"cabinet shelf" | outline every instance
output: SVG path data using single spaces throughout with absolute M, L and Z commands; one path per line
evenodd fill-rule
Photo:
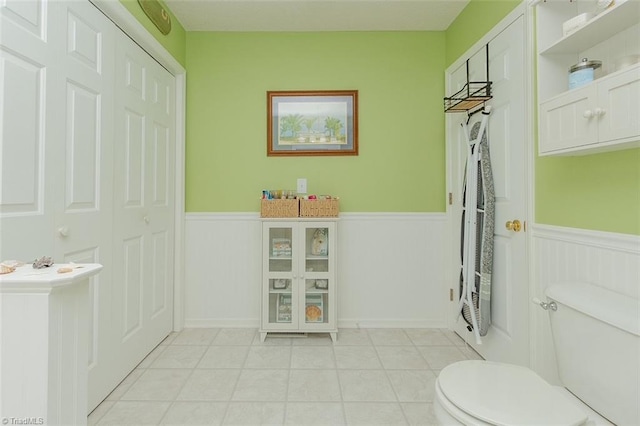
M 572 33 L 561 38 L 546 48 L 542 49 L 539 54 L 544 55 L 573 53 L 577 53 L 583 51 L 605 39 L 609 38 L 622 31 L 634 25 L 638 24 L 638 18 L 640 15 L 640 2 L 632 0 L 628 0 L 602 12 L 584 25 L 584 26 Z
M 327 294 L 330 292 L 327 290 L 313 289 L 312 290 L 308 290 L 307 289 L 306 294 Z
M 306 258 L 306 260 L 328 260 L 328 256 L 326 255 L 307 255 Z
M 617 0 L 615 5 L 603 11 L 567 36 L 562 36 L 562 26 L 568 20 L 582 13 L 593 11 L 594 4 L 580 1 L 549 0 L 544 2 L 534 0 L 530 3 L 537 8 L 536 18 L 538 54 L 537 58 L 538 116 L 538 152 L 539 156 L 582 155 L 632 148 L 640 146 L 640 125 L 637 118 L 639 113 L 638 95 L 640 88 L 640 64 L 617 70 L 615 64 L 618 59 L 635 54 L 640 54 L 640 40 L 637 35 L 640 27 L 640 0 Z M 602 69 L 593 81 L 569 90 L 568 73 L 571 66 L 584 57 L 594 57 L 603 61 Z
M 640 66 L 636 64 L 611 73 L 604 76 L 596 79 L 578 88 L 570 89 L 549 97 L 545 99 L 541 99 L 540 102 L 541 104 L 558 99 L 561 99 L 573 93 L 577 92 L 581 90 L 586 90 L 590 87 L 594 87 L 608 80 L 617 78 L 621 74 L 626 72 L 634 68 L 640 68 Z
M 291 289 L 270 289 L 269 292 L 271 294 L 290 294 L 292 293 Z

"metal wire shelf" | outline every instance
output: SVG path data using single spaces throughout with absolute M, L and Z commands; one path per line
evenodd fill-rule
M 444 112 L 464 112 L 472 110 L 481 105 L 492 98 L 491 91 L 491 81 L 484 81 L 480 82 L 469 82 L 465 84 L 463 88 L 450 97 L 444 97 Z
M 456 112 L 464 112 L 477 111 L 479 106 L 484 106 L 485 102 L 492 98 L 491 90 L 492 88 L 492 83 L 489 79 L 489 46 L 485 44 L 486 64 L 486 81 L 469 81 L 469 60 L 466 61 L 466 82 L 462 89 L 451 96 L 444 98 L 444 109 L 445 113 Z

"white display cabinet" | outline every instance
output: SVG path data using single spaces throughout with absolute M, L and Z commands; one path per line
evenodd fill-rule
M 336 278 L 336 219 L 319 218 L 315 219 L 297 218 L 295 219 L 263 219 L 262 232 L 262 251 L 263 261 L 262 284 L 262 302 L 260 336 L 263 342 L 268 333 L 329 333 L 333 341 L 337 339 Z
M 616 0 L 607 9 L 598 9 L 596 0 L 554 0 L 534 1 L 530 3 L 536 7 L 537 43 L 537 77 L 539 112 L 539 155 L 581 155 L 636 147 L 640 147 L 640 64 L 629 63 L 622 65 L 623 60 L 640 54 L 640 0 Z M 597 71 L 595 80 L 581 87 L 569 90 L 569 68 L 583 58 L 602 61 L 602 67 Z M 580 27 L 565 36 L 563 32 L 563 23 L 583 13 L 596 14 Z

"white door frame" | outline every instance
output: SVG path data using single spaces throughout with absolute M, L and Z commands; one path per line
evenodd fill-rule
M 175 77 L 176 120 L 175 149 L 175 211 L 174 286 L 173 331 L 180 331 L 184 326 L 184 248 L 185 200 L 185 121 L 186 99 L 186 70 L 144 27 L 119 1 L 109 0 L 89 0 L 121 29 L 126 34 L 133 39 L 136 43 Z
M 524 1 L 465 52 L 445 70 L 445 90 L 450 91 L 448 84 L 450 75 L 457 69 L 464 64 L 467 59 L 497 36 L 519 17 L 523 15 L 526 28 L 525 77 L 526 84 L 525 95 L 526 132 L 525 149 L 525 163 L 527 168 L 525 176 L 526 182 L 525 186 L 527 193 L 524 198 L 527 204 L 527 217 L 529 221 L 525 235 L 529 256 L 527 260 L 529 273 L 528 292 L 532 295 L 532 285 L 535 281 L 532 254 L 532 239 L 528 231 L 534 220 L 534 169 L 534 127 L 537 116 L 537 109 L 534 104 L 534 51 L 533 14 L 531 10 Z M 446 240 L 450 246 L 446 248 L 448 254 L 446 262 L 447 268 L 445 275 L 447 289 L 457 287 L 459 270 L 458 262 L 459 254 L 458 241 L 453 239 L 460 224 L 458 218 L 453 216 L 454 210 L 449 203 L 448 194 L 451 193 L 459 197 L 463 195 L 457 193 L 458 189 L 453 187 L 452 165 L 453 157 L 451 150 L 452 139 L 449 133 L 449 114 L 445 114 L 446 142 L 446 162 L 447 166 L 446 179 L 446 190 L 447 198 L 445 202 L 449 236 Z M 455 297 L 449 304 L 447 323 L 449 328 L 453 330 L 457 313 L 458 302 Z M 532 345 L 535 326 L 533 317 L 529 314 L 529 342 L 530 352 L 535 350 Z

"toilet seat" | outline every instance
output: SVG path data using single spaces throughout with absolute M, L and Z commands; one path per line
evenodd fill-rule
M 472 426 L 493 426 L 488 423 L 482 421 L 462 411 L 449 401 L 443 394 L 437 379 L 436 378 L 435 390 L 435 394 L 433 406 L 434 413 L 438 422 L 437 424 L 443 426 L 461 425 Z
M 530 369 L 514 365 L 474 360 L 469 360 L 449 365 L 442 370 L 436 382 L 436 393 L 442 407 L 454 417 L 466 424 L 516 425 L 531 424 L 579 425 L 587 421 L 587 416 L 558 391 Z

